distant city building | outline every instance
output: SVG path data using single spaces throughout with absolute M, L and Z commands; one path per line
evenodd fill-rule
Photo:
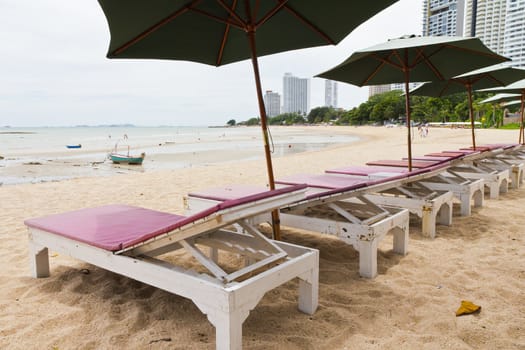
M 503 55 L 513 60 L 512 65 L 515 66 L 525 66 L 525 0 L 507 0 L 505 20 L 504 42 Z
M 310 107 L 310 82 L 308 78 L 299 78 L 294 76 L 290 73 L 285 73 L 283 80 L 283 113 L 291 113 L 308 114 Z
M 330 80 L 325 80 L 325 106 L 330 107 L 337 108 L 337 82 Z
M 424 0 L 423 5 L 423 36 L 463 36 L 464 10 L 465 4 L 465 0 Z
M 267 90 L 264 96 L 264 100 L 265 108 L 267 116 L 272 117 L 276 116 L 280 114 L 281 98 L 281 96 L 277 93 L 270 90 Z
M 465 17 L 465 34 L 469 36 L 474 36 L 479 38 L 491 49 L 497 53 L 512 59 L 511 66 L 525 66 L 525 0 L 466 0 Z
M 392 91 L 395 90 L 400 90 L 404 92 L 405 90 L 405 84 L 403 83 L 395 83 L 390 85 L 390 87 Z M 423 83 L 415 82 L 410 82 L 409 85 L 409 90 L 415 89 L 417 87 Z
M 466 0 L 465 17 L 465 25 L 464 30 L 465 36 L 478 37 L 489 48 L 499 54 L 504 54 L 504 48 L 505 20 L 507 0 Z
M 369 94 L 368 96 L 369 98 L 375 95 L 380 94 L 391 91 L 391 85 L 389 84 L 385 85 L 375 85 L 369 86 Z

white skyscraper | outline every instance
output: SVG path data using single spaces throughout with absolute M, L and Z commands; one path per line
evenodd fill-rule
M 464 14 L 465 0 L 424 0 L 423 7 L 424 14 L 423 17 L 423 36 L 463 36 L 463 26 Z
M 310 102 L 310 82 L 308 78 L 299 78 L 294 76 L 290 73 L 285 73 L 283 80 L 283 113 L 297 113 L 304 114 L 309 112 Z
M 280 114 L 281 96 L 277 93 L 270 90 L 267 90 L 264 96 L 264 100 L 265 108 L 267 116 L 272 117 L 276 116 Z
M 525 0 L 507 0 L 505 24 L 503 55 L 513 60 L 512 65 L 515 66 L 525 66 Z
M 504 54 L 504 34 L 505 34 L 506 0 L 467 0 L 465 11 L 465 26 L 464 30 L 465 36 L 478 37 L 489 48 L 499 54 Z
M 337 108 L 337 82 L 330 80 L 325 80 L 325 106 L 330 107 Z

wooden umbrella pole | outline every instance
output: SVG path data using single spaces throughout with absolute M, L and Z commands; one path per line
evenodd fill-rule
M 409 70 L 407 62 L 403 68 L 405 76 L 405 94 L 406 102 L 405 100 L 406 110 L 406 119 L 408 134 L 408 138 L 407 140 L 408 144 L 408 170 L 412 172 L 412 160 L 411 137 L 411 126 L 410 107 L 409 84 Z M 405 55 L 407 60 L 409 55 Z
M 255 32 L 255 28 L 249 28 L 247 33 L 250 44 L 252 65 L 254 72 L 256 87 L 262 131 L 263 135 L 264 147 L 266 162 L 269 184 L 270 190 L 275 190 L 275 183 L 270 149 L 267 123 L 267 119 L 263 96 L 257 57 L 256 53 Z M 276 240 L 281 240 L 279 210 L 272 210 L 272 216 L 273 238 Z
M 520 123 L 520 135 L 519 142 L 517 142 L 521 145 L 525 144 L 525 135 L 523 135 L 523 110 L 525 107 L 525 91 L 522 91 L 521 94 L 521 98 Z
M 472 87 L 471 83 L 466 85 L 467 89 L 467 93 L 469 106 L 469 114 L 471 126 L 472 142 L 473 149 L 476 150 L 475 134 L 474 115 L 473 111 L 472 92 Z

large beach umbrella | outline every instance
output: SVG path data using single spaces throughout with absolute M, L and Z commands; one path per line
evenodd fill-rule
M 472 143 L 473 148 L 476 149 L 472 95 L 472 91 L 486 88 L 497 87 L 501 87 L 525 78 L 525 70 L 513 68 L 502 64 L 483 68 L 459 75 L 449 79 L 441 81 L 437 81 L 426 83 L 410 91 L 411 95 L 439 97 L 466 91 L 468 99 L 469 115 L 471 125 Z
M 482 91 L 491 92 L 501 93 L 518 94 L 521 100 L 521 104 L 520 111 L 521 116 L 519 136 L 519 144 L 525 144 L 524 125 L 524 120 L 525 98 L 525 79 L 522 80 L 518 81 L 504 87 L 496 88 L 483 89 Z
M 390 40 L 384 43 L 354 52 L 349 58 L 337 66 L 316 76 L 328 79 L 350 83 L 358 86 L 387 84 L 404 82 L 405 86 L 406 103 L 406 122 L 408 133 L 408 160 L 409 170 L 412 170 L 412 154 L 411 147 L 409 82 L 423 82 L 447 79 L 472 70 L 496 64 L 508 60 L 490 50 L 478 38 L 448 37 L 421 37 L 412 35 Z
M 290 50 L 338 43 L 363 22 L 398 0 L 353 1 L 345 0 L 326 0 L 322 2 L 311 0 L 149 0 L 98 0 L 108 21 L 111 38 L 107 58 L 128 58 L 184 60 L 219 66 L 251 58 L 253 67 L 270 189 L 275 188 L 266 117 L 257 57 Z M 273 212 L 275 235 L 279 239 L 278 214 Z

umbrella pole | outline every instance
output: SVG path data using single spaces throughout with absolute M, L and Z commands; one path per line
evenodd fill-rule
M 255 30 L 248 30 L 247 34 L 249 40 L 251 52 L 251 57 L 255 80 L 260 117 L 263 136 L 264 147 L 270 191 L 275 189 L 275 183 L 271 156 L 269 144 L 269 140 L 267 122 L 267 118 L 262 91 L 258 62 L 256 51 L 255 34 Z M 276 240 L 281 240 L 279 211 L 275 209 L 272 213 L 272 218 L 273 238 Z
M 472 98 L 472 85 L 468 84 L 467 85 L 467 91 L 469 107 L 469 114 L 471 126 L 472 142 L 473 149 L 476 150 L 475 135 L 475 133 L 474 126 L 475 128 L 474 121 L 473 105 Z
M 520 138 L 518 143 L 522 145 L 525 143 L 525 135 L 523 135 L 523 110 L 525 106 L 525 92 L 522 92 L 521 95 L 521 113 L 520 120 L 521 118 L 520 127 Z
M 405 81 L 406 113 L 406 119 L 408 134 L 408 170 L 412 172 L 412 160 L 411 137 L 411 126 L 410 107 L 409 84 L 409 70 L 406 66 L 404 69 L 405 77 Z

